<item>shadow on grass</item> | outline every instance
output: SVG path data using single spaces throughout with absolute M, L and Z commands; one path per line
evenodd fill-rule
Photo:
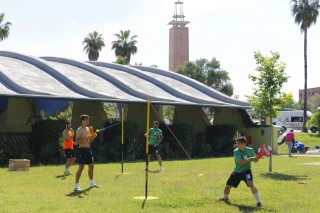
M 225 203 L 228 205 L 233 206 L 238 208 L 240 212 L 251 212 L 260 211 L 261 207 L 262 209 L 263 207 L 250 206 L 246 205 L 241 205 L 235 204 L 228 202 Z
M 78 191 L 74 191 L 68 194 L 65 195 L 68 196 L 72 196 L 70 197 L 77 196 L 80 198 L 83 198 L 85 194 L 86 195 L 88 194 L 86 193 L 92 189 L 90 186 L 89 188 L 88 188 L 84 190 Z
M 319 139 L 320 137 L 320 135 L 318 134 L 309 134 L 310 137 Z
M 262 177 L 276 180 L 292 181 L 299 180 L 309 180 L 309 177 L 307 176 L 294 175 L 282 174 L 275 172 L 271 173 L 267 173 L 261 174 Z
M 146 201 L 146 199 L 144 199 L 142 203 L 142 204 L 141 208 L 144 209 Z
M 160 173 L 162 171 L 160 170 L 153 170 L 155 171 L 148 170 L 149 173 Z
M 54 178 L 58 178 L 62 180 L 65 180 L 67 176 L 65 175 L 58 175 Z

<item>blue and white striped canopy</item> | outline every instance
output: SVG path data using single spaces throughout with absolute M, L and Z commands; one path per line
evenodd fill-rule
M 208 106 L 245 108 L 249 107 L 249 103 L 237 100 L 223 94 L 207 86 L 192 79 L 173 72 L 150 67 L 136 66 L 126 66 L 117 64 L 102 62 L 82 62 L 65 58 L 53 57 L 41 57 L 39 58 L 8 51 L 0 51 L 0 96 L 5 97 L 19 97 L 70 100 L 80 100 L 122 103 L 145 103 L 149 98 L 152 103 L 174 105 L 189 105 Z

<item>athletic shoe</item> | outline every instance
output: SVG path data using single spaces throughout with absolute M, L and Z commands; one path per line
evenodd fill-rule
M 221 201 L 228 202 L 228 198 L 225 198 L 223 197 L 218 200 Z
M 95 184 L 94 185 L 90 185 L 90 188 L 99 188 L 101 187 Z
M 64 171 L 64 175 L 66 176 L 70 174 L 72 174 L 68 171 Z
M 162 167 L 160 167 L 160 171 L 164 171 L 164 168 Z
M 81 188 L 80 187 L 76 187 L 75 189 L 74 187 L 74 191 L 79 192 L 81 191 Z
M 257 202 L 257 207 L 262 207 L 262 205 L 260 201 L 258 204 Z
M 145 166 L 144 171 L 147 171 L 147 168 Z

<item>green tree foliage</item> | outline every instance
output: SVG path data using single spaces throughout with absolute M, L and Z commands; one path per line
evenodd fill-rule
M 31 149 L 36 164 L 54 164 L 63 163 L 65 160 L 64 154 L 61 145 L 62 139 L 62 132 L 65 127 L 65 120 L 57 119 L 56 120 L 50 119 L 45 120 L 37 121 L 32 125 L 32 129 L 30 139 L 32 145 Z
M 112 41 L 112 49 L 113 51 L 114 49 L 116 57 L 121 56 L 125 59 L 125 64 L 129 64 L 131 59 L 131 55 L 132 55 L 136 54 L 138 50 L 136 44 L 137 46 L 137 40 L 134 40 L 139 36 L 135 35 L 131 36 L 130 34 L 130 30 L 123 31 L 121 30 L 119 31 L 121 32 L 113 35 L 117 38 L 116 39 L 115 41 Z
M 0 42 L 7 38 L 8 38 L 11 24 L 10 22 L 2 23 L 4 21 L 4 17 L 5 17 L 4 13 L 0 13 Z
M 117 59 L 115 63 L 120 64 L 126 64 L 126 61 L 124 57 L 122 56 L 117 56 Z
M 282 92 L 280 97 L 282 100 L 283 105 L 282 103 L 281 108 L 281 109 L 288 108 L 295 109 L 299 109 L 299 110 L 303 109 L 303 103 L 301 102 L 296 102 L 293 97 L 293 94 L 291 93 Z
M 83 49 L 88 55 L 89 61 L 97 61 L 99 57 L 99 53 L 105 45 L 104 40 L 102 37 L 102 34 L 100 34 L 96 31 L 93 32 L 88 34 L 87 37 L 85 37 L 82 43 L 85 45 Z
M 206 59 L 200 58 L 202 59 L 199 59 L 194 62 L 188 62 L 182 65 L 177 68 L 176 72 L 196 80 L 217 90 L 229 96 L 233 96 L 233 86 L 230 81 L 230 78 L 228 72 L 220 68 L 220 62 L 215 59 L 217 58 L 212 58 L 210 61 Z
M 164 105 L 162 108 L 162 116 L 164 119 L 168 119 L 170 122 L 171 123 L 172 123 L 174 115 L 174 112 L 175 106 L 169 105 Z
M 294 17 L 294 22 L 298 24 L 299 25 L 301 30 L 304 34 L 304 88 L 304 115 L 303 130 L 304 132 L 308 132 L 307 127 L 306 129 L 307 112 L 306 114 L 307 108 L 307 35 L 308 29 L 311 25 L 316 23 L 319 13 L 318 8 L 319 10 L 319 0 L 291 0 L 291 10 L 292 14 Z
M 309 110 L 313 112 L 315 112 L 318 108 L 320 105 L 320 95 L 319 93 L 315 95 L 310 98 L 308 102 L 308 108 L 307 106 L 308 110 Z
M 318 109 L 310 118 L 307 123 L 307 126 L 313 125 L 313 126 L 317 127 L 319 135 L 320 133 L 320 109 Z
M 57 120 L 71 121 L 72 117 L 72 109 L 73 105 L 72 102 L 69 102 L 61 111 L 56 113 L 56 115 L 52 116 L 50 116 L 46 119 Z
M 288 81 L 288 77 L 285 72 L 284 73 L 286 64 L 282 62 L 278 62 L 280 55 L 279 53 L 271 52 L 271 57 L 267 56 L 263 56 L 260 52 L 255 52 L 254 57 L 258 66 L 256 69 L 259 75 L 249 75 L 249 79 L 258 87 L 253 89 L 253 95 L 247 96 L 248 100 L 252 107 L 256 112 L 260 112 L 262 116 L 275 117 L 280 108 L 284 105 L 283 100 L 280 96 L 281 89 L 284 83 Z
M 211 153 L 214 156 L 223 156 L 230 155 L 230 153 L 233 153 L 236 131 L 237 131 L 237 127 L 229 125 L 211 125 L 206 127 L 205 139 L 206 143 L 210 145 L 212 150 Z

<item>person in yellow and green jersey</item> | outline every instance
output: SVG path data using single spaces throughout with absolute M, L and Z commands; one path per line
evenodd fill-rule
M 159 123 L 158 121 L 154 121 L 153 124 L 153 128 L 150 128 L 148 132 L 148 133 L 145 134 L 145 137 L 148 137 L 148 163 L 147 161 L 148 165 L 150 161 L 150 157 L 153 153 L 156 155 L 158 162 L 160 166 L 160 171 L 164 171 L 162 164 L 162 159 L 160 154 L 159 153 L 159 145 L 161 142 L 163 138 L 162 132 L 159 128 Z
M 235 164 L 235 168 L 227 181 L 227 182 L 224 189 L 224 196 L 218 200 L 227 202 L 229 201 L 228 196 L 232 187 L 237 188 L 240 182 L 244 181 L 248 187 L 250 187 L 252 193 L 256 201 L 257 208 L 262 206 L 259 195 L 257 189 L 253 183 L 253 178 L 251 170 L 251 162 L 257 162 L 260 160 L 259 159 L 256 155 L 253 149 L 249 147 L 246 147 L 246 142 L 247 142 L 245 137 L 239 137 L 236 141 L 237 148 L 233 151 L 234 155 Z
M 63 147 L 65 155 L 67 159 L 65 165 L 64 175 L 68 175 L 72 173 L 69 171 L 69 167 L 72 166 L 76 159 L 76 155 L 74 151 L 74 143 L 73 139 L 74 135 L 74 131 L 71 127 L 71 123 L 70 121 L 66 121 L 65 124 L 65 129 L 62 133 L 63 143 Z

